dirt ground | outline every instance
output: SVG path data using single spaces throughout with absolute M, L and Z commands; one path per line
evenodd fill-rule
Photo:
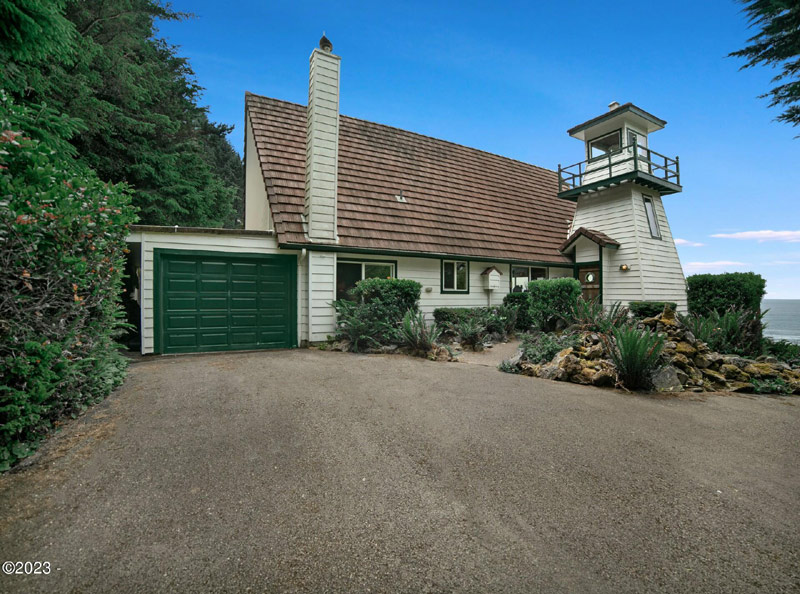
M 0 561 L 48 561 L 50 575 L 0 575 L 0 592 L 239 592 L 243 591 L 318 592 L 785 592 L 800 591 L 800 399 L 726 395 L 650 397 L 504 374 L 485 364 L 439 363 L 399 356 L 367 356 L 305 350 L 142 359 L 134 365 L 124 386 L 82 418 L 66 424 L 24 468 L 0 477 Z

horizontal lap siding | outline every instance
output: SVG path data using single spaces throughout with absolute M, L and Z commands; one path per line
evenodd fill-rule
M 141 325 L 142 354 L 154 353 L 155 324 L 154 319 L 154 252 L 156 248 L 162 249 L 208 251 L 251 254 L 298 254 L 298 251 L 279 250 L 276 241 L 273 237 L 242 237 L 208 234 L 190 234 L 141 232 L 133 234 L 127 240 L 132 243 L 141 243 L 140 301 L 142 314 Z M 302 281 L 298 287 L 298 294 L 302 295 L 304 290 Z M 299 336 L 303 337 L 302 324 L 298 326 Z M 303 316 L 299 314 L 298 319 L 303 320 Z

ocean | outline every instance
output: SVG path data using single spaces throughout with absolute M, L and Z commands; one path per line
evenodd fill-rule
M 762 301 L 762 310 L 769 310 L 764 317 L 766 324 L 764 334 L 775 339 L 785 339 L 796 343 L 800 343 L 800 299 L 766 299 Z

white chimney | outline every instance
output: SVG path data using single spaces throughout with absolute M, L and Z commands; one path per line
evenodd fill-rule
M 337 241 L 337 205 L 339 114 L 339 95 L 340 57 L 332 54 L 332 44 L 323 34 L 319 49 L 314 49 L 310 58 L 309 96 L 307 110 L 306 171 L 304 213 L 307 235 L 310 240 L 322 243 L 332 243 Z
M 612 102 L 608 104 L 608 107 L 609 111 L 612 111 L 620 106 L 620 103 L 616 101 L 612 101 Z

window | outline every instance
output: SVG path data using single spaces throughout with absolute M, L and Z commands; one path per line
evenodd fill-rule
M 619 151 L 621 147 L 621 131 L 616 131 L 596 139 L 589 142 L 589 158 L 592 159 L 603 156 L 616 151 Z
M 522 292 L 527 291 L 528 285 L 530 281 L 542 278 L 547 278 L 547 269 L 543 268 L 523 266 L 511 266 L 511 292 Z
M 653 199 L 649 196 L 643 195 L 645 210 L 651 235 L 654 238 L 661 239 L 661 236 L 657 218 Z
M 628 144 L 631 148 L 636 140 L 639 163 L 638 164 L 639 170 L 651 172 L 649 153 L 647 146 L 647 136 L 633 130 L 629 129 L 627 130 L 628 138 Z
M 462 261 L 448 261 L 446 260 L 442 262 L 442 292 L 469 292 L 469 267 L 468 262 Z
M 368 278 L 390 278 L 396 276 L 396 266 L 394 262 L 363 261 L 362 262 L 337 260 L 336 279 L 336 299 L 352 299 L 349 292 L 355 285 L 359 281 Z

